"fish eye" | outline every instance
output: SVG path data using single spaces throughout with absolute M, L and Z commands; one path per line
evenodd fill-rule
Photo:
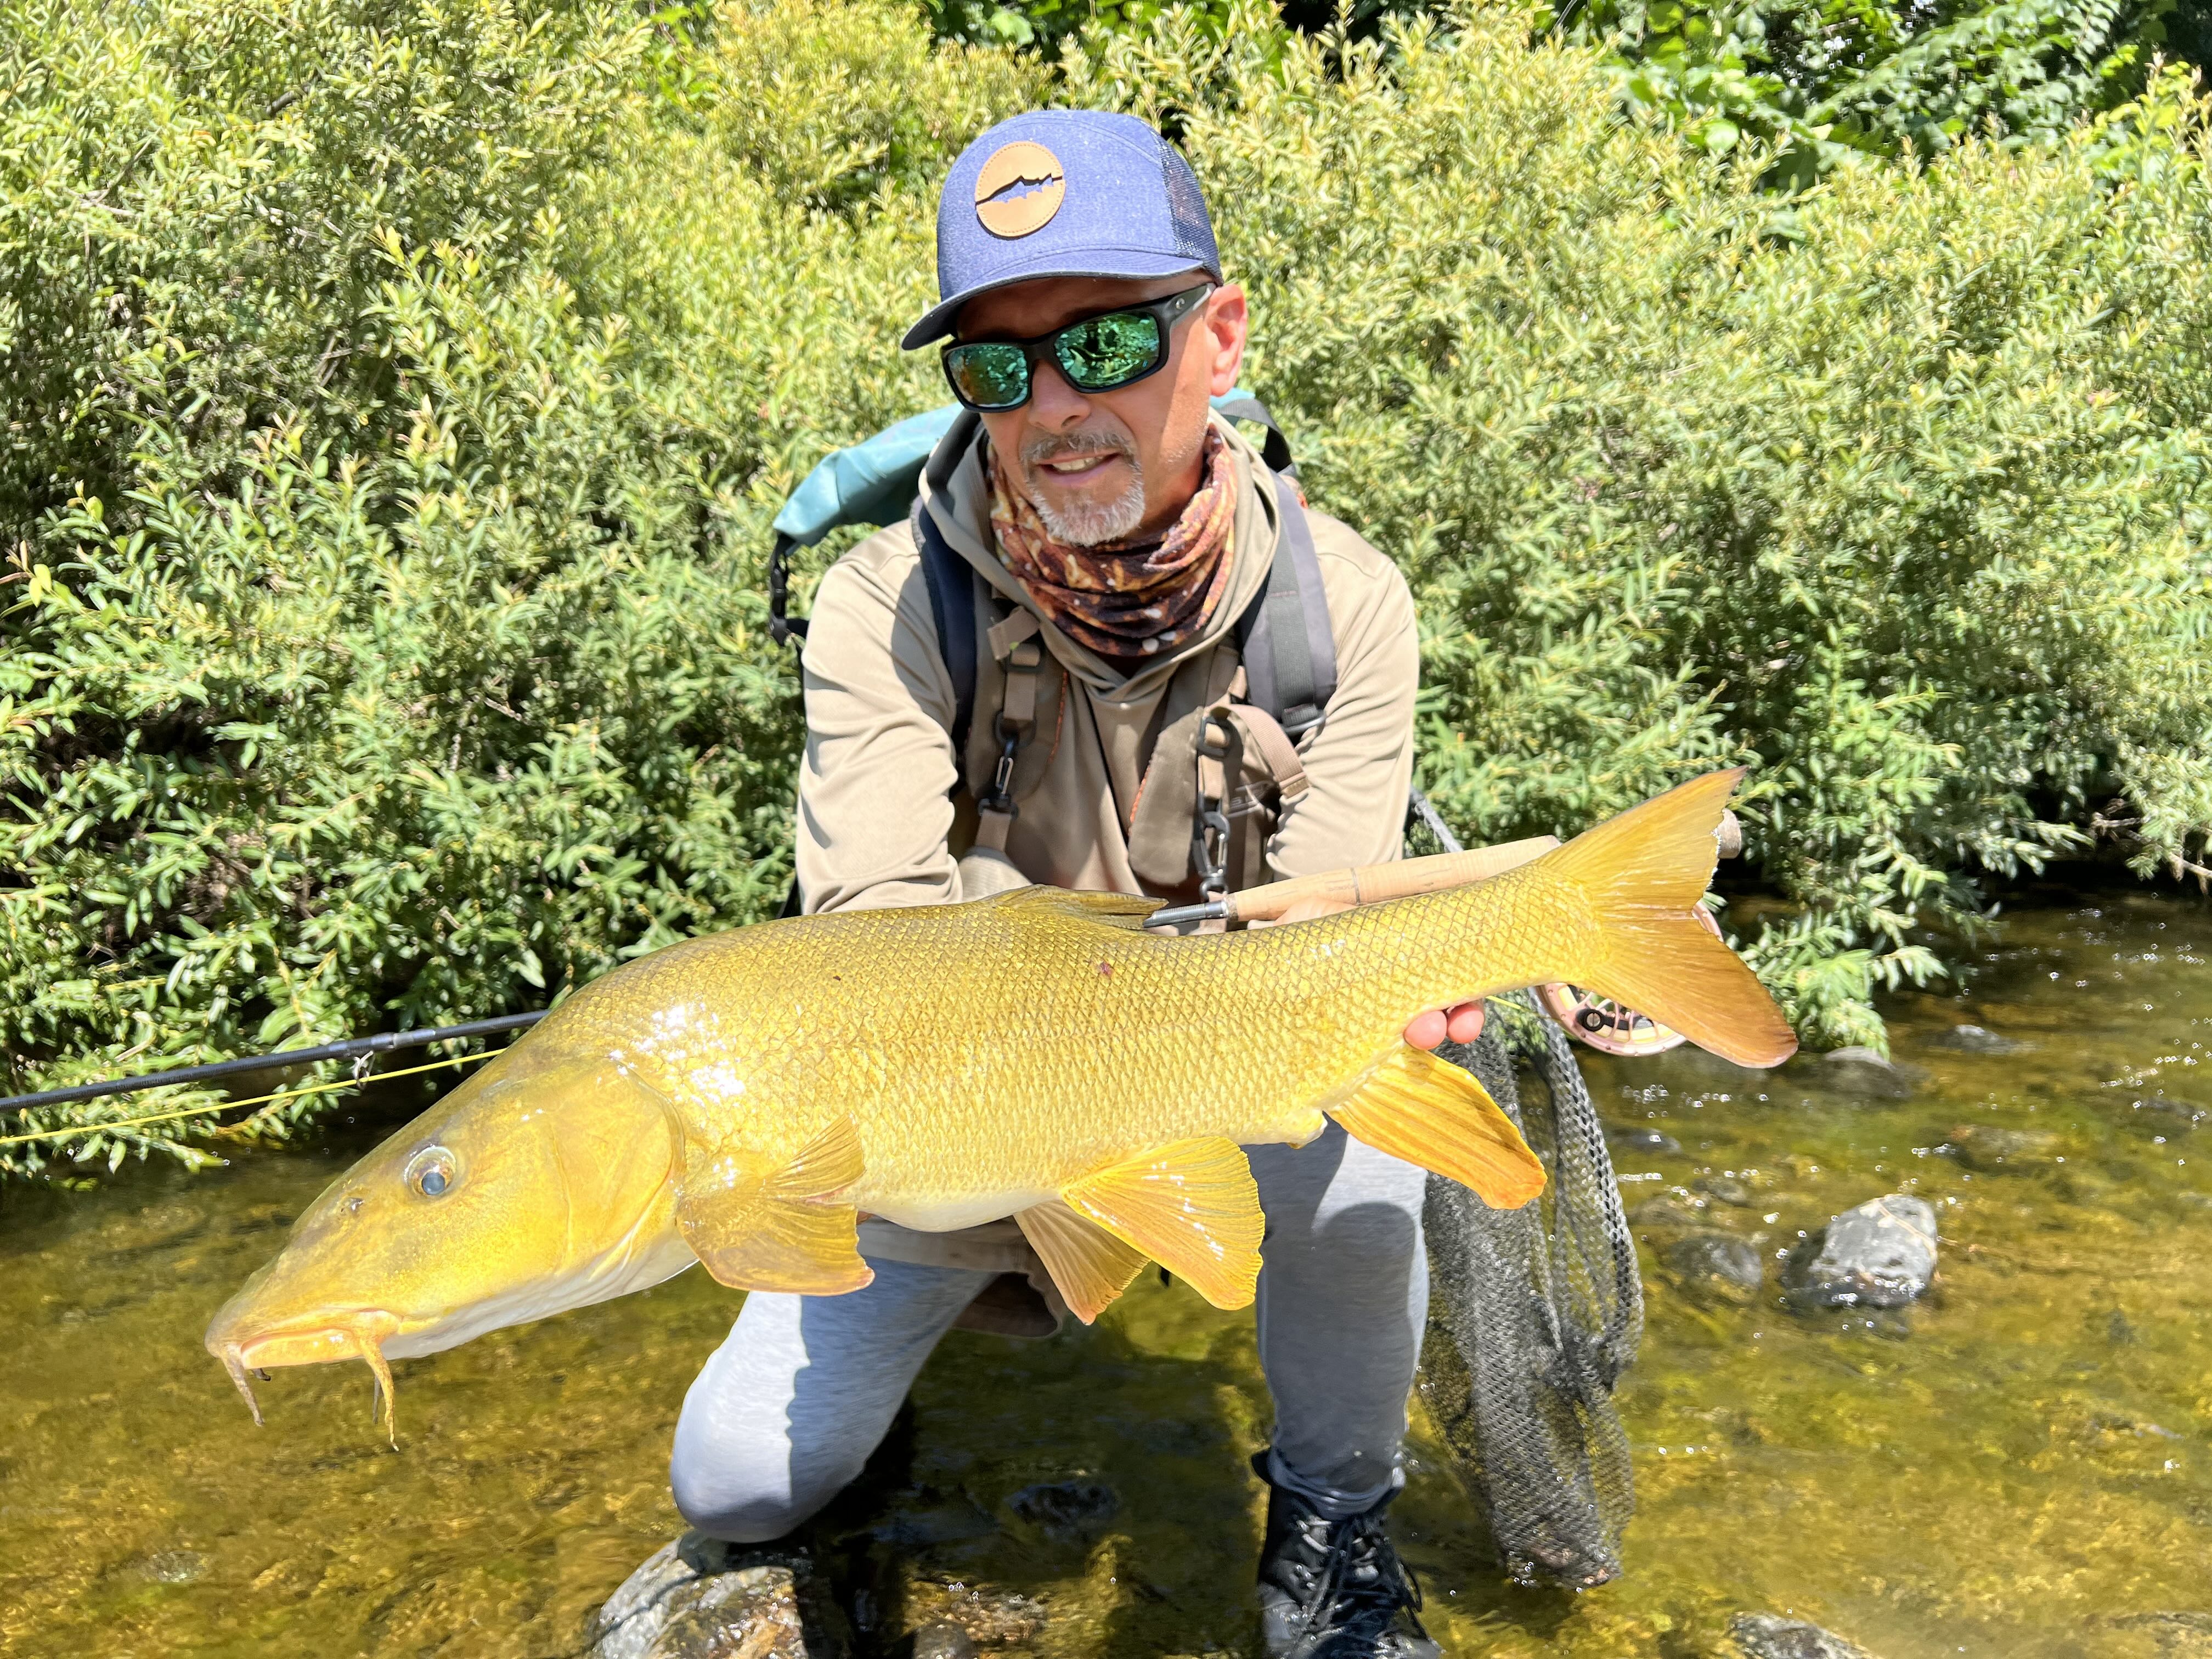
M 445 1194 L 459 1180 L 458 1161 L 452 1152 L 443 1146 L 433 1146 L 418 1152 L 408 1163 L 402 1177 L 415 1192 L 433 1200 Z

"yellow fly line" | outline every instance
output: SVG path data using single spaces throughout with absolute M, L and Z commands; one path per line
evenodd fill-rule
M 359 1079 L 349 1078 L 292 1090 L 282 1090 L 261 1096 L 131 1118 L 0 1137 L 0 1147 L 103 1133 L 362 1086 L 368 1083 L 409 1076 L 485 1060 L 505 1051 L 505 1048 L 441 1060 Z

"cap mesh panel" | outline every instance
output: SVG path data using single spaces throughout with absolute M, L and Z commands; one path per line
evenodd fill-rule
M 1218 251 L 1201 189 L 1186 159 L 1164 138 L 1161 142 L 1163 179 L 1178 252 L 1218 278 L 1221 273 Z

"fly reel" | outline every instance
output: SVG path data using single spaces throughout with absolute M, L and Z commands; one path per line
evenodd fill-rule
M 1670 1050 L 1687 1042 L 1683 1035 L 1610 998 L 1571 984 L 1554 983 L 1535 987 L 1535 994 L 1543 1010 L 1574 1037 L 1602 1053 L 1627 1057 L 1650 1057 Z M 1699 906 L 1696 913 L 1698 921 L 1717 938 L 1720 931 L 1708 911 Z
M 1648 1057 L 1670 1050 L 1687 1041 L 1682 1035 L 1612 1000 L 1573 985 L 1556 983 L 1536 988 L 1536 995 L 1544 1011 L 1578 1041 L 1603 1053 L 1628 1057 Z

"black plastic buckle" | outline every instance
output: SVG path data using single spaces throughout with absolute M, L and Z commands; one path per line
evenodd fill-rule
M 1018 817 L 1018 809 L 1011 794 L 1016 757 L 1021 738 L 1020 730 L 1002 720 L 999 723 L 1000 752 L 996 763 L 990 793 L 977 803 L 980 810 L 1001 813 L 1010 819 Z

